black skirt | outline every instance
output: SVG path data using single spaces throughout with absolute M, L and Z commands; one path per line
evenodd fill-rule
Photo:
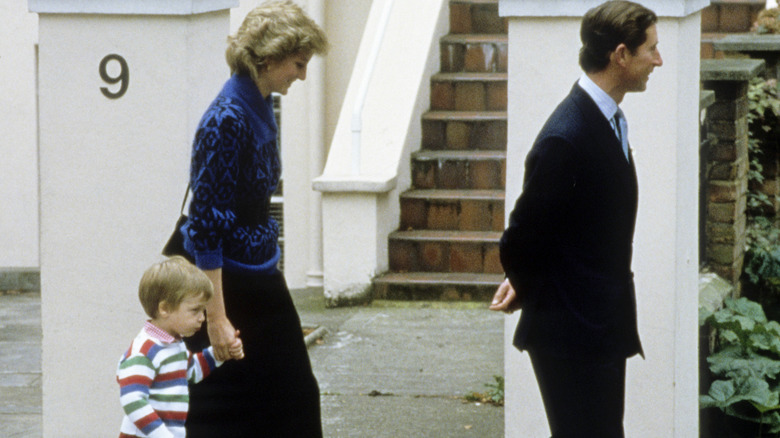
M 190 385 L 190 403 L 186 426 L 187 438 L 256 437 L 322 438 L 320 411 L 319 388 L 313 373 L 303 337 L 300 321 L 282 274 L 260 275 L 235 274 L 223 271 L 223 292 L 227 317 L 240 333 L 246 358 L 226 362 L 200 383 Z M 190 350 L 199 351 L 209 344 L 205 323 L 200 332 L 185 341 Z

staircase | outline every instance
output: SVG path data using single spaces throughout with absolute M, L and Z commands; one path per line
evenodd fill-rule
M 507 42 L 506 21 L 498 16 L 498 0 L 450 0 L 450 33 L 441 39 L 441 71 L 432 77 L 430 110 L 422 116 L 422 148 L 411 156 L 412 188 L 400 196 L 401 211 L 400 228 L 389 236 L 389 272 L 374 279 L 374 298 L 405 300 L 489 300 L 504 277 L 499 258 L 498 242 L 504 225 L 507 121 Z

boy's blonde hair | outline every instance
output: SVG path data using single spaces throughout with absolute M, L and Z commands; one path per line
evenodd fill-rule
M 326 52 L 328 47 L 327 37 L 324 32 L 298 5 L 288 0 L 266 2 L 250 11 L 235 35 L 229 36 L 226 58 L 232 74 L 248 74 L 256 81 L 263 66 L 270 60 L 280 61 L 297 53 L 322 54 Z
M 160 303 L 164 301 L 172 310 L 177 309 L 183 300 L 190 297 L 203 295 L 204 299 L 208 300 L 212 297 L 214 292 L 212 283 L 205 273 L 181 256 L 174 256 L 166 260 L 155 264 L 146 270 L 140 281 L 139 288 L 139 299 L 147 315 L 154 319 L 157 315 Z

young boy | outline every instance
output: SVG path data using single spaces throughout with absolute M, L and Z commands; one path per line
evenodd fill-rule
M 182 339 L 193 335 L 201 326 L 205 319 L 206 304 L 213 294 L 213 285 L 206 275 L 183 257 L 175 256 L 149 268 L 144 274 L 139 284 L 139 298 L 145 311 L 150 318 L 119 362 L 117 373 L 117 378 L 120 388 L 120 400 L 125 413 L 120 431 L 120 438 L 143 437 L 157 438 L 185 437 L 185 423 L 189 404 L 188 382 L 197 383 L 223 362 L 216 361 L 211 347 L 194 354 L 188 351 Z M 236 342 L 232 345 L 230 351 L 232 359 L 243 359 L 243 348 L 237 332 Z

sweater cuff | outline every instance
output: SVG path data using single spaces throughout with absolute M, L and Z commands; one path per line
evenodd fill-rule
M 199 252 L 195 252 L 194 256 L 197 267 L 203 270 L 210 270 L 222 268 L 223 264 L 223 256 L 221 250 L 217 250 L 215 251 Z

